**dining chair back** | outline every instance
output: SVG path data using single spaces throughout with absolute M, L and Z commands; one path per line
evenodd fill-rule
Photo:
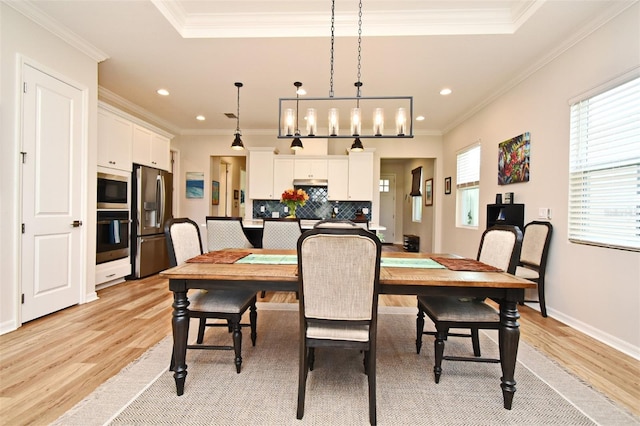
M 257 336 L 256 331 L 257 316 L 256 305 L 256 293 L 249 290 L 234 289 L 230 290 L 218 289 L 208 291 L 198 290 L 189 295 L 188 314 L 190 318 L 199 318 L 198 334 L 196 344 L 187 345 L 187 349 L 219 349 L 235 351 L 235 358 L 236 372 L 240 374 L 242 361 L 241 352 L 242 335 L 241 327 L 250 325 L 252 345 L 255 346 Z M 202 254 L 202 246 L 199 228 L 195 222 L 187 218 L 175 218 L 169 220 L 165 226 L 165 234 L 171 267 L 180 265 L 192 258 Z M 233 346 L 225 345 L 207 345 L 203 344 L 206 327 L 224 327 L 233 332 Z M 250 324 L 241 324 L 241 317 L 250 308 Z M 224 323 L 209 323 L 206 319 L 220 319 L 227 321 Z M 173 370 L 175 360 L 172 356 L 170 369 Z
M 232 248 L 253 248 L 245 233 L 241 217 L 211 216 L 206 216 L 207 236 L 207 245 L 208 251 L 213 251 Z
M 267 249 L 275 249 L 296 250 L 298 239 L 302 233 L 300 218 L 265 218 L 263 224 L 262 248 Z M 261 291 L 261 298 L 266 297 L 266 291 Z
M 349 348 L 364 352 L 365 371 L 368 376 L 369 406 L 369 419 L 371 424 L 376 424 L 376 348 L 377 314 L 380 272 L 381 243 L 375 235 L 356 226 L 345 227 L 343 222 L 340 227 L 320 227 L 304 232 L 298 241 L 298 259 L 300 334 L 299 380 L 298 393 L 297 418 L 302 419 L 304 412 L 307 373 L 314 370 L 315 348 Z
M 418 296 L 418 314 L 416 322 L 416 349 L 419 354 L 422 344 L 422 336 L 426 334 L 435 335 L 434 347 L 435 357 L 434 373 L 435 383 L 439 382 L 442 371 L 442 360 L 488 362 L 499 362 L 499 359 L 482 358 L 479 341 L 479 329 L 498 329 L 500 324 L 500 316 L 498 311 L 484 301 L 471 297 L 463 297 L 440 296 L 434 297 Z M 522 242 L 522 233 L 517 226 L 499 225 L 488 229 L 483 233 L 478 251 L 477 260 L 506 272 L 513 273 L 517 265 Z M 471 337 L 474 357 L 464 357 L 444 356 L 445 341 L 451 336 L 458 337 Z M 424 318 L 425 313 L 433 322 L 437 331 L 424 331 Z M 449 333 L 450 328 L 470 329 L 470 334 Z
M 267 249 L 276 249 L 297 250 L 297 242 L 302 232 L 299 218 L 265 218 L 263 225 L 262 248 Z
M 319 221 L 314 225 L 314 229 L 319 228 L 353 228 L 360 227 L 351 220 L 341 219 L 324 219 Z
M 539 303 L 542 316 L 547 317 L 546 303 L 545 298 L 545 283 L 546 267 L 551 238 L 553 230 L 551 223 L 544 221 L 533 221 L 524 226 L 524 232 L 521 252 L 518 265 L 515 271 L 516 276 L 536 282 L 537 284 L 538 300 L 532 300 L 525 299 L 524 302 L 528 302 Z

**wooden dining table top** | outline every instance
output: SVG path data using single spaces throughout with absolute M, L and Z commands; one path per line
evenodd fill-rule
M 439 269 L 427 268 L 381 266 L 380 283 L 387 287 L 410 285 L 448 287 L 471 287 L 513 289 L 536 288 L 535 283 L 504 272 L 491 272 L 459 271 L 443 268 Z M 258 281 L 269 281 L 298 282 L 297 265 L 287 264 L 210 263 L 192 263 L 188 262 L 161 272 L 162 277 L 170 279 L 193 280 Z M 424 259 L 437 257 L 460 258 L 456 255 L 400 252 L 382 252 L 382 258 L 407 258 Z M 296 250 L 238 249 L 233 249 L 234 252 L 245 252 L 255 254 L 281 254 L 296 255 Z

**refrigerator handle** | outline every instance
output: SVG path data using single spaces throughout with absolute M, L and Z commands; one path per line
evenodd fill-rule
M 163 176 L 159 174 L 156 179 L 156 207 L 157 205 L 156 212 L 156 222 L 160 228 L 163 220 L 165 207 L 164 204 L 164 185 Z M 161 233 L 165 229 L 160 229 Z

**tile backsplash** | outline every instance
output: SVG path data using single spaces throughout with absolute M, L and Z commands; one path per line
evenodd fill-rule
M 336 215 L 337 219 L 354 219 L 357 212 L 362 212 L 362 209 L 368 209 L 368 213 L 364 215 L 368 220 L 371 220 L 371 201 L 331 201 L 327 200 L 327 186 L 298 186 L 302 189 L 309 195 L 309 199 L 304 206 L 296 208 L 296 216 L 300 218 L 317 219 L 326 219 L 331 217 L 332 208 L 337 207 L 338 211 Z M 273 212 L 278 212 L 280 217 L 285 217 L 289 214 L 284 212 L 285 205 L 277 200 L 253 200 L 253 218 L 271 217 Z M 261 206 L 264 206 L 264 212 L 261 212 Z

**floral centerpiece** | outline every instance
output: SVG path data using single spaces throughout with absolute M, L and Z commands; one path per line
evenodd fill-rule
M 306 202 L 309 198 L 308 194 L 302 189 L 287 189 L 282 193 L 280 201 L 288 207 L 289 211 L 289 217 L 296 217 L 296 210 L 298 206 L 304 206 Z

